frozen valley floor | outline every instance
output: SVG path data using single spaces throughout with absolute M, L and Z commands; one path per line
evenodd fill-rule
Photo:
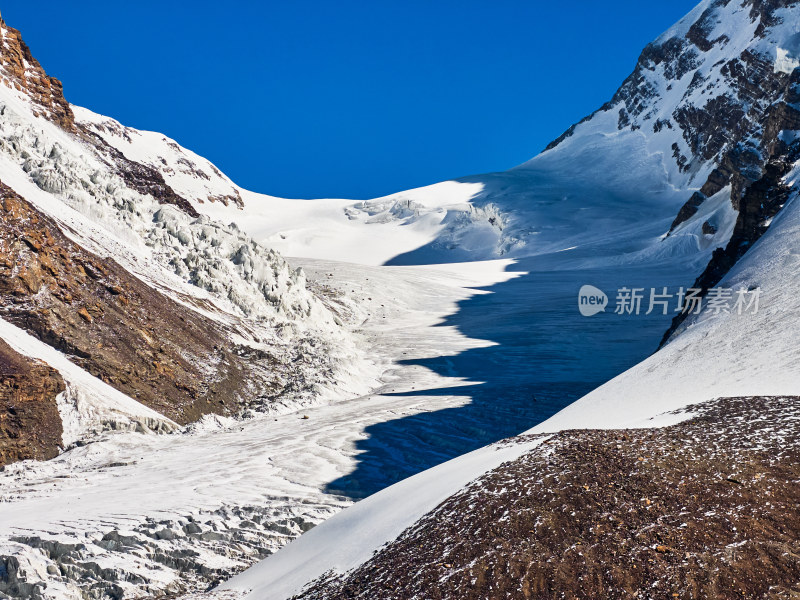
M 12 466 L 0 475 L 0 547 L 9 583 L 29 597 L 79 598 L 80 590 L 135 596 L 204 590 L 273 552 L 298 535 L 353 502 L 423 470 L 497 440 L 523 432 L 646 355 L 665 326 L 664 319 L 642 319 L 637 326 L 648 328 L 640 344 L 632 344 L 616 320 L 582 321 L 574 305 L 576 286 L 586 274 L 526 273 L 524 265 L 501 261 L 410 267 L 373 267 L 315 260 L 299 260 L 314 279 L 343 290 L 361 305 L 366 320 L 355 325 L 382 373 L 380 386 L 370 394 L 248 420 L 209 422 L 186 433 L 168 435 L 112 434 L 102 441 L 74 449 L 49 462 Z M 606 339 L 605 361 L 582 351 L 578 339 L 597 347 Z

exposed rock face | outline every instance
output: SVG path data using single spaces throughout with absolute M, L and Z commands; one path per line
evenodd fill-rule
M 602 112 L 617 111 L 619 129 L 641 130 L 645 132 L 678 131 L 683 142 L 673 145 L 674 159 L 683 171 L 694 171 L 702 162 L 717 162 L 717 170 L 702 191 L 708 197 L 730 182 L 732 177 L 742 178 L 739 184 L 757 179 L 761 166 L 767 157 L 764 150 L 772 144 L 781 127 L 774 127 L 775 113 L 791 109 L 784 101 L 794 88 L 797 77 L 775 69 L 775 44 L 784 34 L 780 28 L 786 18 L 778 9 L 797 6 L 797 1 L 773 2 L 750 0 L 743 3 L 750 11 L 737 10 L 741 3 L 734 0 L 717 0 L 710 3 L 697 20 L 679 25 L 644 49 L 632 74 L 628 77 L 609 102 L 580 123 L 586 122 Z M 579 122 L 547 147 L 552 148 L 574 134 Z M 741 33 L 738 29 L 753 32 L 740 40 L 730 39 Z M 796 117 L 784 118 L 777 120 L 796 122 Z
M 52 368 L 23 356 L 14 351 L 0 339 L 0 466 L 26 459 L 43 460 L 53 458 L 58 454 L 61 445 L 62 425 L 55 397 L 66 388 L 59 374 Z
M 152 289 L 123 269 L 113 260 L 91 254 L 64 236 L 56 224 L 7 187 L 0 184 L 0 308 L 4 317 L 71 357 L 79 365 L 116 388 L 179 423 L 188 423 L 205 414 L 237 412 L 245 402 L 256 402 L 279 391 L 270 373 L 273 364 L 265 351 L 258 355 L 231 347 L 219 326 Z
M 700 296 L 705 296 L 711 288 L 715 287 L 729 271 L 768 229 L 772 219 L 783 207 L 790 195 L 791 189 L 782 181 L 793 165 L 800 157 L 800 144 L 796 143 L 789 146 L 780 141 L 775 150 L 776 155 L 765 166 L 763 176 L 746 188 L 739 203 L 737 219 L 732 236 L 726 246 L 715 250 L 709 263 L 703 272 L 695 281 L 692 287 L 701 290 Z M 681 312 L 674 317 L 670 327 L 661 340 L 661 346 L 667 343 L 688 317 L 688 313 Z M 710 231 L 711 224 L 704 223 L 703 232 Z
M 668 236 L 688 226 L 692 234 L 710 236 L 719 245 L 707 267 L 693 285 L 704 291 L 716 285 L 767 229 L 772 219 L 782 207 L 787 195 L 782 180 L 797 157 L 796 134 L 800 129 L 800 41 L 793 24 L 797 21 L 800 5 L 796 0 L 714 0 L 703 3 L 700 8 L 644 49 L 634 70 L 611 100 L 584 122 L 604 113 L 615 112 L 619 130 L 641 131 L 655 151 L 670 148 L 673 166 L 699 189 L 691 194 L 671 224 Z M 736 224 L 728 239 L 716 239 L 718 230 L 703 212 L 706 201 L 716 195 L 729 193 L 730 207 L 738 212 Z M 661 342 L 665 343 L 682 323 L 686 315 L 679 314 Z M 554 148 L 578 131 L 578 124 L 548 146 Z
M 672 224 L 670 230 L 671 233 L 677 226 L 686 221 L 696 214 L 698 212 L 699 208 L 706 199 L 705 195 L 700 192 L 695 192 L 681 209 Z
M 562 432 L 524 457 L 497 468 L 439 506 L 351 574 L 320 581 L 297 597 L 306 600 L 382 599 L 413 600 L 428 598 L 463 600 L 492 598 L 529 599 L 663 598 L 696 599 L 742 598 L 757 599 L 794 598 L 800 593 L 800 520 L 797 509 L 800 475 L 800 450 L 795 442 L 800 431 L 800 398 L 735 398 L 693 408 L 700 414 L 688 422 L 664 429 Z
M 69 104 L 64 98 L 62 84 L 58 79 L 48 76 L 22 39 L 19 31 L 8 26 L 0 18 L 0 34 L 2 41 L 0 48 L 0 83 L 27 95 L 35 107 L 34 113 L 54 122 L 67 131 L 74 131 L 74 116 Z
M 76 126 L 82 136 L 98 148 L 101 154 L 107 156 L 111 164 L 119 164 L 122 168 L 121 174 L 127 179 L 125 172 L 130 170 L 131 157 L 135 157 L 137 168 L 149 170 L 148 181 L 160 181 L 154 196 L 162 198 L 160 189 L 167 185 L 173 194 L 189 204 L 221 203 L 225 206 L 244 207 L 244 201 L 237 186 L 209 161 L 182 147 L 174 141 L 160 134 L 140 131 L 123 125 L 116 120 L 93 113 L 85 109 L 76 107 Z M 147 187 L 137 187 L 143 193 L 149 193 Z M 180 206 L 186 210 L 186 206 L 172 201 Z M 187 213 L 192 214 L 192 209 Z
M 161 204 L 171 204 L 177 206 L 192 217 L 199 217 L 199 213 L 193 208 L 190 202 L 176 193 L 166 182 L 163 176 L 158 170 L 127 158 L 118 150 L 107 143 L 99 136 L 83 126 L 78 126 L 78 130 L 83 138 L 96 147 L 101 156 L 105 156 L 108 160 L 109 165 L 120 175 L 128 186 L 142 194 L 149 194 Z

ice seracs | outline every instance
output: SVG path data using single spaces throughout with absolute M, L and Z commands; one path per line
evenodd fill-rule
M 48 532 L 0 540 L 3 555 L 17 560 L 14 575 L 24 585 L 48 584 L 46 595 L 79 598 L 85 591 L 139 594 L 198 589 L 257 560 L 351 502 L 340 495 L 362 460 L 374 471 L 359 483 L 386 485 L 385 471 L 405 477 L 414 466 L 441 462 L 498 423 L 488 420 L 504 398 L 525 398 L 549 383 L 562 399 L 626 371 L 531 431 L 537 448 L 549 435 L 571 427 L 650 427 L 690 418 L 678 408 L 724 394 L 787 394 L 798 379 L 791 312 L 795 310 L 795 192 L 800 124 L 795 38 L 798 6 L 755 0 L 744 3 L 708 0 L 643 51 L 633 73 L 604 107 L 571 128 L 542 153 L 510 171 L 472 176 L 365 201 L 280 199 L 240 189 L 211 164 L 161 134 L 137 131 L 83 109 L 32 97 L 18 87 L 0 89 L 0 178 L 83 248 L 113 260 L 147 286 L 219 331 L 238 358 L 276 374 L 276 392 L 239 417 L 213 416 L 170 437 L 93 432 L 93 441 L 37 468 L 13 467 L 2 475 L 9 495 L 0 513 L 5 528 Z M 518 439 L 484 448 L 385 489 L 228 584 L 258 598 L 290 596 L 327 569 L 353 570 L 442 501 L 527 447 Z M 615 322 L 581 317 L 574 304 L 580 286 L 689 286 L 712 265 L 723 284 L 764 287 L 763 313 L 753 316 L 704 313 L 677 326 L 667 346 L 649 358 L 670 322 L 669 315 Z M 3 326 L 0 335 L 61 367 L 65 378 L 86 389 L 81 412 L 103 414 L 116 397 L 112 383 L 78 378 L 68 357 Z M 133 398 L 115 404 L 120 422 L 132 424 L 142 411 Z M 341 262 L 307 263 L 315 278 L 279 254 Z M 215 343 L 199 366 L 212 375 L 218 366 Z M 20 77 L 41 76 L 26 57 Z M 521 430 L 531 407 L 509 417 Z M 235 390 L 242 397 L 259 396 L 258 385 Z M 154 368 L 168 374 L 153 342 Z M 421 424 L 409 444 L 405 427 Z M 65 422 L 75 415 L 61 398 Z M 69 440 L 82 442 L 77 428 L 69 428 Z M 487 389 L 492 402 L 476 402 Z M 283 420 L 298 405 L 304 412 Z M 74 116 L 60 120 L 58 108 Z

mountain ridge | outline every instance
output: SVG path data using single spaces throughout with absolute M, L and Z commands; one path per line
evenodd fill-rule
M 430 531 L 431 547 L 452 541 L 424 517 L 487 472 L 504 477 L 503 457 L 516 462 L 567 430 L 645 428 L 661 440 L 667 424 L 680 433 L 709 422 L 684 410 L 723 394 L 743 414 L 742 397 L 793 410 L 798 375 L 791 326 L 775 315 L 798 310 L 791 271 L 797 264 L 798 96 L 800 49 L 792 24 L 797 2 L 707 0 L 643 51 L 635 69 L 605 106 L 574 126 L 536 157 L 506 172 L 471 176 L 366 201 L 331 199 L 300 201 L 255 194 L 236 185 L 212 164 L 159 133 L 138 131 L 65 101 L 60 83 L 44 74 L 17 32 L 2 23 L 4 78 L 0 87 L 0 176 L 3 205 L 0 244 L 10 259 L 0 265 L 0 363 L 50 364 L 53 383 L 37 391 L 45 440 L 29 439 L 23 452 L 1 435 L 0 455 L 10 462 L 2 477 L 11 490 L 0 517 L 16 533 L 0 540 L 0 593 L 27 598 L 164 595 L 202 589 L 264 557 L 348 503 L 343 497 L 314 489 L 302 442 L 318 450 L 309 461 L 331 479 L 344 479 L 370 426 L 333 419 L 338 399 L 344 415 L 385 395 L 399 423 L 434 410 L 432 396 L 477 398 L 476 381 L 504 369 L 512 381 L 495 393 L 535 399 L 543 382 L 605 381 L 615 373 L 591 364 L 594 355 L 611 364 L 630 364 L 632 341 L 669 329 L 662 349 L 590 393 L 519 438 L 486 447 L 382 490 L 223 587 L 236 594 L 294 594 L 315 580 L 318 597 L 345 597 L 365 581 L 358 569 L 408 527 Z M 764 288 L 775 304 L 759 315 L 712 313 L 645 316 L 612 322 L 612 312 L 588 321 L 573 309 L 580 284 L 699 287 Z M 476 334 L 444 313 L 421 309 L 443 264 L 460 298 L 498 294 L 497 314 L 519 328 L 513 340 Z M 121 489 L 116 472 L 142 483 L 142 510 L 125 498 L 111 515 L 81 496 L 72 468 L 93 485 Z M 34 503 L 65 494 L 69 518 L 54 509 L 54 523 L 36 515 Z M 527 303 L 503 303 L 502 286 L 513 277 L 531 295 Z M 441 463 L 457 443 L 420 428 Z M 316 259 L 316 282 L 281 255 Z M 176 479 L 204 492 L 197 498 L 172 498 Z M 398 314 L 415 326 L 430 321 L 429 341 L 421 342 L 418 329 L 390 323 Z M 245 499 L 234 499 L 201 477 L 206 469 Z M 336 528 L 342 521 L 372 532 L 368 543 Z M 380 334 L 398 339 L 384 355 L 369 357 Z M 456 390 L 428 389 L 423 403 L 403 405 L 430 381 Z M 394 390 L 402 369 L 421 371 L 405 390 Z M 728 444 L 731 428 L 719 420 L 713 443 Z M 485 346 L 499 346 L 483 365 L 469 355 Z M 466 430 L 483 441 L 489 421 L 479 421 Z M 230 479 L 202 453 L 229 461 Z M 479 332 L 496 317 L 480 304 Z M 600 432 L 583 440 L 608 446 L 613 435 Z M 498 258 L 511 274 L 485 277 Z M 288 450 L 274 457 L 259 447 L 265 441 Z M 163 475 L 141 448 L 165 458 Z M 402 445 L 377 448 L 387 456 L 411 451 Z M 521 367 L 530 355 L 537 357 L 535 377 Z M 30 520 L 50 532 L 19 533 Z M 38 464 L 13 461 L 55 455 L 58 460 Z M 294 466 L 291 477 L 281 482 L 270 474 Z M 770 427 L 789 426 L 772 409 Z M 266 482 L 281 491 L 269 497 L 258 486 Z M 405 356 L 420 343 L 430 355 Z M 328 567 L 338 572 L 328 581 L 317 580 Z M 668 444 L 662 460 L 676 459 Z M 351 278 L 335 281 L 340 268 Z

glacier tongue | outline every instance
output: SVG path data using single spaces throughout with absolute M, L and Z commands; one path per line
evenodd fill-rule
M 31 597 L 78 598 L 85 594 L 150 595 L 200 589 L 262 558 L 359 497 L 502 435 L 517 433 L 648 355 L 669 323 L 658 315 L 614 321 L 609 313 L 588 322 L 574 306 L 581 284 L 596 284 L 611 293 L 625 284 L 651 288 L 687 286 L 736 233 L 746 192 L 796 130 L 796 8 L 707 0 L 644 51 L 635 70 L 608 104 L 557 139 L 544 153 L 510 171 L 467 177 L 367 201 L 278 199 L 240 189 L 209 162 L 158 133 L 137 131 L 78 107 L 64 120 L 23 91 L 0 86 L 0 179 L 63 227 L 65 234 L 85 248 L 113 258 L 152 288 L 223 328 L 231 346 L 269 362 L 286 383 L 284 395 L 237 418 L 209 416 L 173 435 L 149 436 L 93 431 L 95 443 L 73 449 L 50 463 L 12 465 L 3 472 L 0 511 L 3 591 Z M 767 233 L 724 282 L 765 287 L 777 299 L 774 308 L 747 322 L 729 315 L 701 315 L 661 351 L 535 429 L 540 433 L 566 427 L 640 425 L 663 412 L 726 390 L 729 395 L 786 391 L 798 379 L 791 327 L 774 315 L 796 311 L 792 275 L 796 214 L 791 203 L 765 225 Z M 65 421 L 76 417 L 67 400 L 75 400 L 78 414 L 111 411 L 124 427 L 153 415 L 72 369 L 76 366 L 0 322 L 0 334 L 60 367 L 76 393 L 60 398 Z M 770 332 L 766 347 L 778 360 L 764 361 L 748 341 Z M 450 480 L 459 485 L 482 469 L 475 466 Z M 274 250 L 327 262 L 284 259 Z M 428 495 L 417 513 L 442 495 Z M 722 360 L 705 349 L 712 340 Z M 31 63 L 22 71 L 41 77 Z

